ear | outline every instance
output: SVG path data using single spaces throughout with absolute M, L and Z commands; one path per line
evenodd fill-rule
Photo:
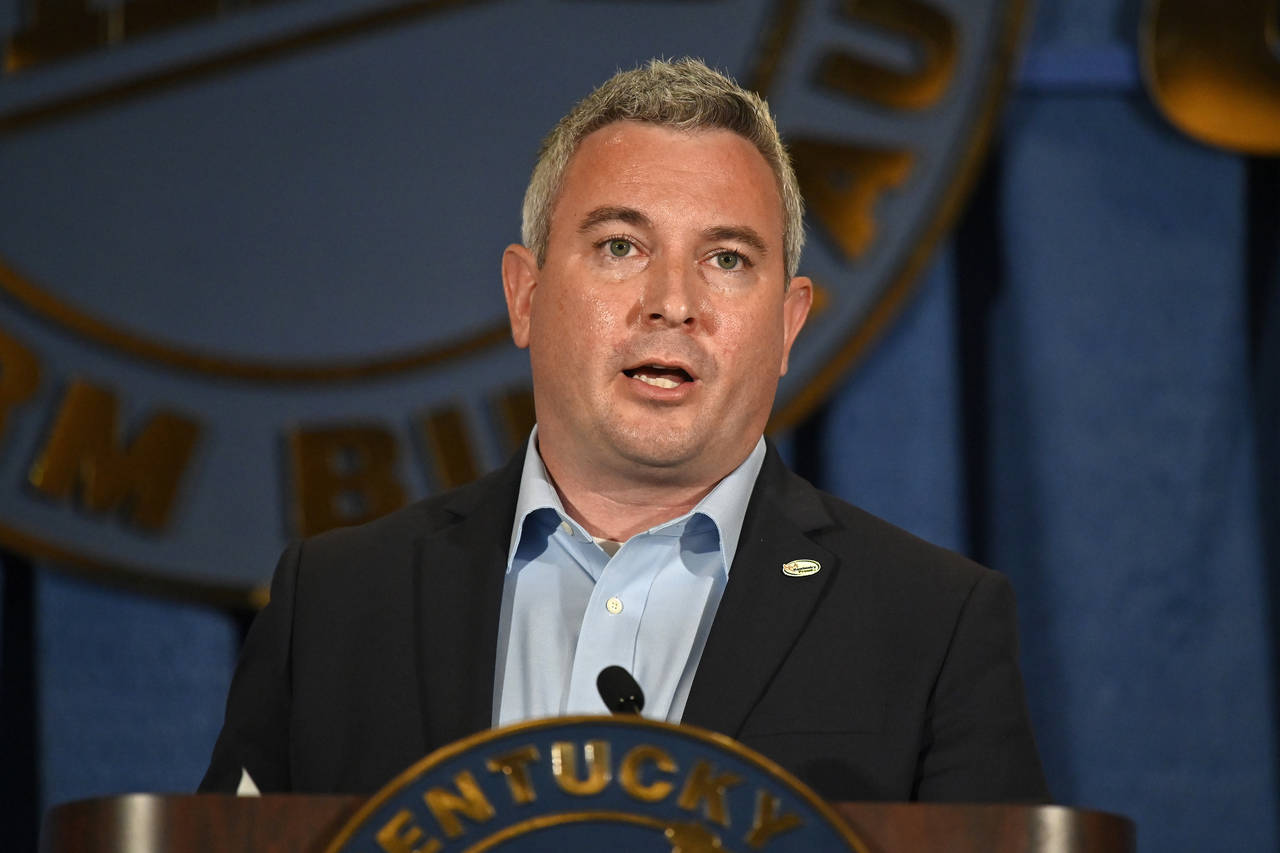
M 779 376 L 787 374 L 789 354 L 792 346 L 809 313 L 813 299 L 813 283 L 808 277 L 799 276 L 792 278 L 784 299 L 783 306 L 784 340 Z
M 516 345 L 521 348 L 528 347 L 533 298 L 539 272 L 536 260 L 531 251 L 522 245 L 512 244 L 504 251 L 502 261 L 502 278 L 512 337 Z

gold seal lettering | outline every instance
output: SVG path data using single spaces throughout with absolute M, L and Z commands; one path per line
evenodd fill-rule
M 439 788 L 432 788 L 424 793 L 423 798 L 445 835 L 452 839 L 462 834 L 463 828 L 457 814 L 461 813 L 477 823 L 482 823 L 492 818 L 495 814 L 494 808 L 488 801 L 470 771 L 461 771 L 453 778 L 458 794 Z
M 40 375 L 40 367 L 36 355 L 17 340 L 0 331 L 0 435 L 2 435 L 8 416 L 13 409 L 33 396 L 37 388 Z
M 467 483 L 477 478 L 480 472 L 464 414 L 458 407 L 446 407 L 431 412 L 421 417 L 418 427 L 433 464 L 433 470 L 437 484 L 441 490 L 448 490 Z
M 178 488 L 201 430 L 196 422 L 170 411 L 159 411 L 149 418 L 127 447 L 120 447 L 117 422 L 118 400 L 112 392 L 78 379 L 70 384 L 46 445 L 29 472 L 29 482 L 45 496 L 68 500 L 78 487 L 83 507 L 98 514 L 127 507 L 129 521 L 151 531 L 161 531 L 169 522 Z
M 610 747 L 607 741 L 594 740 L 586 743 L 583 749 L 587 771 L 585 778 L 580 778 L 577 769 L 577 750 L 572 742 L 555 742 L 552 746 L 551 755 L 553 776 L 561 789 L 574 796 L 590 796 L 598 794 L 605 789 L 611 779 L 610 756 Z
M 745 839 L 746 843 L 754 849 L 760 849 L 775 836 L 803 825 L 801 819 L 793 813 L 778 814 L 778 798 L 763 789 L 758 789 L 752 827 Z
M 497 397 L 495 406 L 507 449 L 512 452 L 522 447 L 529 435 L 536 421 L 532 390 L 526 386 L 514 389 L 509 389 Z
M 531 745 L 487 760 L 486 767 L 491 772 L 502 772 L 505 776 L 511 792 L 513 803 L 517 805 L 527 804 L 536 801 L 536 792 L 532 784 L 528 771 L 528 764 L 540 760 L 540 754 L 535 746 Z
M 956 73 L 957 31 L 954 22 L 940 11 L 917 0 L 843 0 L 839 7 L 842 16 L 907 41 L 917 66 L 908 73 L 885 67 L 843 52 L 830 53 L 823 58 L 818 69 L 818 82 L 824 87 L 862 100 L 900 110 L 921 110 L 933 106 L 941 100 Z
M 422 829 L 411 823 L 413 818 L 412 813 L 407 810 L 401 810 L 376 832 L 376 839 L 381 849 L 387 853 L 434 853 L 440 849 L 441 845 L 437 839 L 429 839 L 426 845 L 419 848 L 412 847 L 423 835 Z
M 6 45 L 4 70 L 11 73 L 33 66 L 69 59 L 78 55 L 113 46 L 137 37 L 205 19 L 214 19 L 224 13 L 226 5 L 218 0 L 188 0 L 182 3 L 152 2 L 128 2 L 102 6 L 89 0 L 35 0 L 31 5 L 31 26 L 13 36 Z
M 674 787 L 671 782 L 659 779 L 647 784 L 642 781 L 642 768 L 644 764 L 653 764 L 658 772 L 673 774 L 678 771 L 678 766 L 667 752 L 658 747 L 647 745 L 640 745 L 630 750 L 623 759 L 619 768 L 619 780 L 622 787 L 630 796 L 643 802 L 657 802 L 668 796 Z
M 335 527 L 368 521 L 402 506 L 406 500 L 406 491 L 396 476 L 397 446 L 395 436 L 385 427 L 370 425 L 327 428 L 295 429 L 288 436 L 292 466 L 294 509 L 294 519 L 300 536 L 309 536 Z
M 875 207 L 881 195 L 891 188 L 902 186 L 914 168 L 914 155 L 904 150 L 873 149 L 865 146 L 798 138 L 791 144 L 798 181 L 808 206 L 827 233 L 851 261 L 865 253 L 873 243 L 877 233 Z
M 728 773 L 715 775 L 713 768 L 706 760 L 700 760 L 691 771 L 677 801 L 678 806 L 688 811 L 695 811 L 700 803 L 704 803 L 704 814 L 707 819 L 726 827 L 731 824 L 726 799 L 727 789 L 742 782 L 741 777 Z

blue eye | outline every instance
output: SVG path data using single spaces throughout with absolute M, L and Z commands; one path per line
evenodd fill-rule
M 628 255 L 632 248 L 632 243 L 624 239 L 613 239 L 608 242 L 608 249 L 612 256 L 617 257 L 624 257 Z

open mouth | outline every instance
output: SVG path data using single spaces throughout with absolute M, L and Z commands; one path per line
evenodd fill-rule
M 656 387 L 667 389 L 672 389 L 694 380 L 687 371 L 681 368 L 654 364 L 650 364 L 628 369 L 623 371 L 626 376 Z

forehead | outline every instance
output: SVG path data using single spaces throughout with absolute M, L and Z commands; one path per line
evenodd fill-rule
M 639 208 L 652 218 L 681 219 L 697 218 L 718 220 L 712 224 L 752 224 L 771 240 L 782 241 L 783 209 L 775 175 L 766 160 L 750 141 L 731 131 L 717 128 L 685 131 L 652 124 L 624 121 L 604 126 L 585 137 L 567 165 L 553 213 L 553 222 L 564 226 L 599 206 L 626 206 Z

